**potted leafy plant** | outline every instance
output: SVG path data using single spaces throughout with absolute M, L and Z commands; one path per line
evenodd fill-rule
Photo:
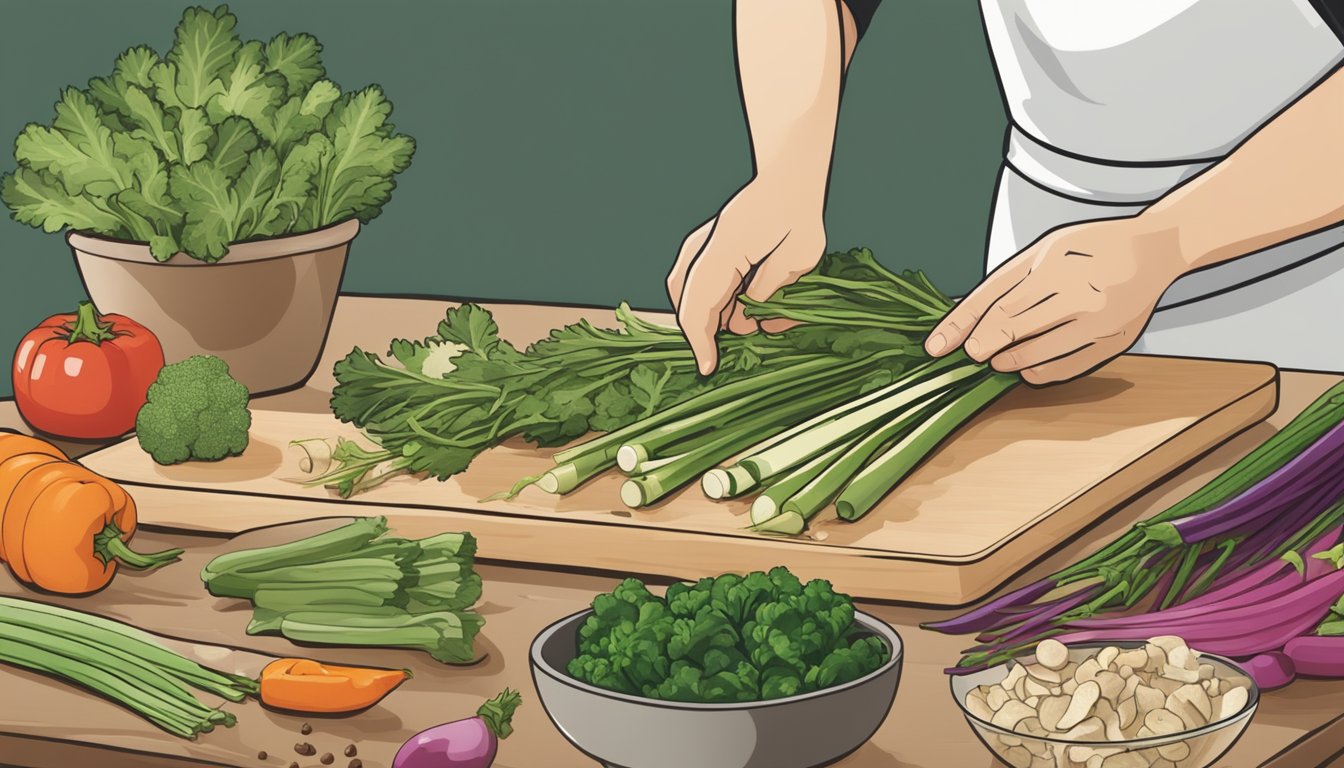
M 148 327 L 161 341 L 168 363 L 201 353 L 218 355 L 254 394 L 304 383 L 316 365 L 329 326 L 350 243 L 362 225 L 378 215 L 395 187 L 394 177 L 409 166 L 416 145 L 389 122 L 392 107 L 377 85 L 346 93 L 324 76 L 319 42 L 310 35 L 280 33 L 267 42 L 239 40 L 235 16 L 223 5 L 212 11 L 196 6 L 185 10 L 171 48 L 163 58 L 146 45 L 129 48 L 117 58 L 112 74 L 62 90 L 52 125 L 26 125 L 14 144 L 17 169 L 0 180 L 0 195 L 17 221 L 52 232 L 66 230 L 82 281 L 99 311 L 126 315 Z

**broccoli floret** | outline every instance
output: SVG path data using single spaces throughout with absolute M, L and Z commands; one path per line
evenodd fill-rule
M 785 568 L 739 576 L 731 574 L 670 585 L 663 599 L 652 595 L 638 579 L 626 579 L 612 592 L 594 598 L 594 612 L 578 630 L 578 656 L 569 666 L 570 675 L 601 687 L 657 699 L 694 702 L 747 702 L 784 697 L 841 684 L 870 673 L 888 661 L 889 651 L 878 637 L 854 637 L 854 607 L 849 597 L 835 592 L 829 583 L 818 579 L 804 584 Z
M 147 401 L 137 414 L 136 433 L 140 445 L 158 464 L 169 465 L 191 460 L 211 461 L 241 454 L 247 445 L 251 418 L 248 408 L 249 393 L 245 387 L 230 376 L 227 364 L 215 356 L 199 355 L 163 367 L 147 393 Z

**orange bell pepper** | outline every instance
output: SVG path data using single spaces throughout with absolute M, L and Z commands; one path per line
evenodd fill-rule
M 133 534 L 137 523 L 135 503 L 119 485 L 71 461 L 47 443 L 18 435 L 0 435 L 0 532 L 0 556 L 17 579 L 49 591 L 64 594 L 83 594 L 96 591 L 111 581 L 119 562 L 138 568 L 154 568 L 175 560 L 182 551 L 178 549 L 143 556 L 125 545 Z
M 270 663 L 263 669 L 260 680 L 260 697 L 263 704 L 281 710 L 309 713 L 347 713 L 370 708 L 412 675 L 408 669 L 397 670 L 326 665 L 308 659 L 282 658 Z

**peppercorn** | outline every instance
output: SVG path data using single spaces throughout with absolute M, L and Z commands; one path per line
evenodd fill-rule
M 312 733 L 312 729 L 311 725 L 306 722 L 302 724 L 300 731 L 302 735 L 308 735 Z
M 353 757 L 357 754 L 357 750 L 356 745 L 352 743 L 345 748 L 344 752 L 345 756 L 349 757 Z
M 320 762 L 325 765 L 331 765 L 334 761 L 334 756 L 329 752 L 323 754 L 320 759 Z
M 305 756 L 313 756 L 316 752 L 314 746 L 306 742 L 302 742 L 295 745 L 294 750 L 297 754 Z

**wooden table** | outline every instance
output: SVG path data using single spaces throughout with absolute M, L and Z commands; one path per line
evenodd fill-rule
M 505 768 L 562 768 L 594 765 L 561 737 L 538 706 L 527 667 L 527 648 L 536 632 L 555 619 L 586 608 L 595 594 L 613 588 L 619 575 L 518 568 L 503 564 L 485 564 L 487 630 L 485 636 L 492 657 L 480 666 L 420 674 L 393 697 L 404 699 L 395 712 L 372 712 L 348 720 L 321 720 L 320 731 L 343 767 L 339 749 L 351 741 L 406 729 L 416 730 L 470 714 L 481 699 L 509 686 L 522 691 L 526 701 L 495 765 Z M 81 709 L 62 722 L 0 720 L 0 764 L 56 768 L 84 764 L 103 767 L 220 764 L 245 766 L 319 763 L 292 755 L 299 719 L 270 713 L 254 704 L 229 707 L 238 714 L 240 726 L 204 737 L 229 755 L 228 759 L 193 757 L 180 741 L 107 705 L 34 676 L 0 670 L 0 711 L 12 711 L 2 699 L 24 696 L 37 712 L 65 701 Z M 966 726 L 951 699 L 942 670 L 969 640 L 921 630 L 919 625 L 954 613 L 894 604 L 864 604 L 863 608 L 894 625 L 905 641 L 905 669 L 894 708 L 874 739 L 838 765 L 862 768 L 909 766 L 987 768 L 997 764 Z M 1230 768 L 1344 765 L 1344 683 L 1301 680 L 1285 689 L 1267 693 L 1247 734 L 1220 764 Z M 1337 376 L 1287 372 L 1282 375 L 1280 407 L 1267 423 L 1236 438 L 1068 542 L 1027 571 L 1017 575 L 1009 586 L 1029 582 L 1099 548 L 1134 522 L 1189 493 L 1265 439 L 1335 381 Z M 182 601 L 154 587 L 169 571 L 147 575 L 123 575 L 104 593 L 69 602 L 87 610 L 136 618 L 146 629 L 193 635 L 190 639 L 273 653 L 294 652 L 284 639 L 246 637 L 240 621 L 221 622 L 218 602 L 204 593 Z M 263 399 L 262 408 L 322 411 L 332 384 L 329 365 L 355 344 L 430 333 L 447 305 L 438 301 L 341 297 L 323 362 L 306 388 Z M 547 328 L 591 313 L 575 309 L 492 307 L 505 333 L 538 336 Z M 167 545 L 184 546 L 201 558 L 225 544 L 218 538 L 147 531 L 136 539 L 148 551 Z M 86 707 L 115 720 L 112 739 L 135 744 L 136 753 L 107 748 L 105 735 L 82 735 L 78 718 Z M 24 429 L 12 403 L 0 403 L 0 426 Z M 18 590 L 7 574 L 0 576 L 0 593 Z M 256 759 L 259 747 L 273 751 L 270 763 Z M 77 456 L 96 446 L 64 444 Z M 350 658 L 349 654 L 323 653 L 321 659 Z

